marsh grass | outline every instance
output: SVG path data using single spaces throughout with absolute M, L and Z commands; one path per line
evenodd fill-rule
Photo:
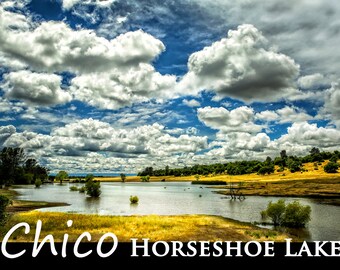
M 193 215 L 171 216 L 158 216 L 154 215 L 144 216 L 106 216 L 75 214 L 71 214 L 33 211 L 13 215 L 1 230 L 1 239 L 5 232 L 14 225 L 20 222 L 26 222 L 30 225 L 31 229 L 30 233 L 26 235 L 20 229 L 14 233 L 12 240 L 17 241 L 32 242 L 34 238 L 35 228 L 37 220 L 42 220 L 42 230 L 41 239 L 48 234 L 52 234 L 57 241 L 61 242 L 65 233 L 69 233 L 69 242 L 75 241 L 80 234 L 86 231 L 90 232 L 92 236 L 92 241 L 97 241 L 104 234 L 108 232 L 112 232 L 116 234 L 120 242 L 130 242 L 130 238 L 148 238 L 152 241 L 157 241 L 161 240 L 166 241 L 178 240 L 183 241 L 197 241 L 204 240 L 208 241 L 227 240 L 233 241 L 266 240 L 284 241 L 289 235 L 266 229 L 259 228 L 248 223 L 244 223 L 215 216 Z M 73 220 L 73 226 L 68 228 L 66 224 L 67 220 Z

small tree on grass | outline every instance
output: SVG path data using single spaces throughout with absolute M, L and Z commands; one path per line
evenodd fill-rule
M 6 209 L 8 205 L 12 204 L 12 201 L 8 198 L 6 196 L 0 195 L 0 225 L 4 224 L 6 220 L 7 216 Z
M 269 202 L 267 209 L 261 212 L 262 219 L 270 218 L 275 226 L 297 227 L 304 227 L 310 220 L 311 211 L 311 207 L 302 205 L 297 201 L 292 202 L 286 205 L 285 200 L 281 199 L 275 203 Z
M 124 183 L 126 179 L 126 175 L 123 173 L 120 174 L 121 180 L 123 183 Z
M 328 162 L 324 167 L 324 171 L 327 173 L 337 173 L 338 167 L 339 169 L 339 164 L 335 162 Z
M 194 176 L 196 181 L 198 181 L 200 179 L 200 175 L 198 174 L 197 174 Z
M 86 182 L 85 186 L 86 194 L 92 197 L 99 197 L 101 193 L 100 186 L 100 182 L 96 181 L 94 181 L 91 179 L 90 179 Z
M 150 180 L 150 176 L 148 175 L 146 176 L 141 176 L 141 181 L 144 182 L 149 182 Z

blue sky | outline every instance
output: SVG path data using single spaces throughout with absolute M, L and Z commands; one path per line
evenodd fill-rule
M 337 49 L 339 43 L 340 5 L 331 1 L 265 1 L 226 0 L 210 1 L 196 0 L 192 1 L 178 0 L 171 1 L 71 0 L 16 0 L 0 2 L 0 146 L 23 147 L 28 156 L 36 158 L 53 172 L 63 169 L 70 172 L 135 173 L 148 165 L 159 169 L 168 165 L 173 167 L 248 159 L 264 159 L 268 156 L 274 157 L 284 148 L 290 155 L 305 155 L 313 146 L 329 152 L 339 148 L 340 130 L 340 89 L 338 79 L 340 67 L 340 54 Z

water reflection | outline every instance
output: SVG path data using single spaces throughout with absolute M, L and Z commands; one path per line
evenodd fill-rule
M 71 192 L 68 187 L 75 185 L 81 187 L 83 184 L 44 185 L 37 189 L 32 186 L 17 186 L 16 189 L 20 194 L 19 199 L 26 200 L 35 200 L 57 202 L 67 202 L 70 206 L 46 208 L 39 211 L 54 211 L 78 213 L 92 213 L 110 215 L 145 215 L 152 214 L 165 215 L 198 214 L 218 215 L 246 222 L 261 222 L 261 217 L 260 212 L 266 208 L 269 201 L 276 201 L 280 198 L 272 197 L 266 197 L 248 196 L 244 201 L 236 200 L 231 200 L 213 192 L 213 189 L 202 186 L 191 185 L 190 183 L 181 183 L 159 182 L 157 183 L 102 183 L 102 193 L 100 198 L 90 198 L 83 193 Z M 331 205 L 321 204 L 309 199 L 298 199 L 304 204 L 310 205 L 312 209 L 312 219 L 309 224 L 307 229 L 292 232 L 300 235 L 307 240 L 340 240 L 340 227 L 338 223 L 340 219 L 340 207 Z M 130 195 L 137 195 L 140 202 L 136 205 L 130 205 Z M 297 198 L 286 198 L 288 202 Z

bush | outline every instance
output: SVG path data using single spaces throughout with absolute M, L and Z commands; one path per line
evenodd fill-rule
M 146 176 L 141 176 L 141 181 L 144 182 L 149 182 L 150 180 L 150 176 L 148 175 Z
M 289 203 L 286 207 L 283 225 L 287 227 L 297 227 L 295 228 L 304 227 L 310 220 L 311 210 L 311 206 L 305 206 L 301 205 L 298 201 L 296 201 Z
M 258 170 L 258 174 L 262 175 L 274 173 L 274 166 L 270 165 L 267 165 L 262 167 Z
M 334 162 L 328 162 L 324 167 L 324 171 L 327 173 L 337 173 L 338 167 L 339 169 L 339 164 Z
M 201 176 L 197 174 L 194 176 L 196 181 L 198 181 L 200 177 Z
M 82 187 L 78 189 L 79 193 L 85 193 L 86 190 L 85 186 L 82 186 Z
M 86 182 L 85 186 L 86 194 L 92 197 L 99 197 L 101 193 L 100 186 L 100 182 L 94 181 L 91 179 L 90 179 Z
M 35 182 L 35 187 L 38 188 L 42 185 L 42 181 L 40 179 L 36 179 Z
M 78 187 L 74 186 L 72 186 L 68 189 L 70 189 L 70 191 L 78 191 L 79 190 Z
M 8 197 L 1 195 L 0 196 L 0 225 L 2 225 L 6 220 L 7 216 L 6 209 L 8 205 L 12 204 L 12 202 Z
M 261 212 L 262 219 L 270 218 L 275 226 L 297 227 L 304 227 L 310 220 L 311 211 L 311 207 L 302 205 L 297 201 L 292 202 L 286 205 L 285 200 L 281 199 L 275 203 L 269 202 L 267 209 Z
M 130 203 L 133 204 L 138 204 L 139 200 L 140 199 L 136 196 L 132 196 L 131 194 L 130 199 Z

